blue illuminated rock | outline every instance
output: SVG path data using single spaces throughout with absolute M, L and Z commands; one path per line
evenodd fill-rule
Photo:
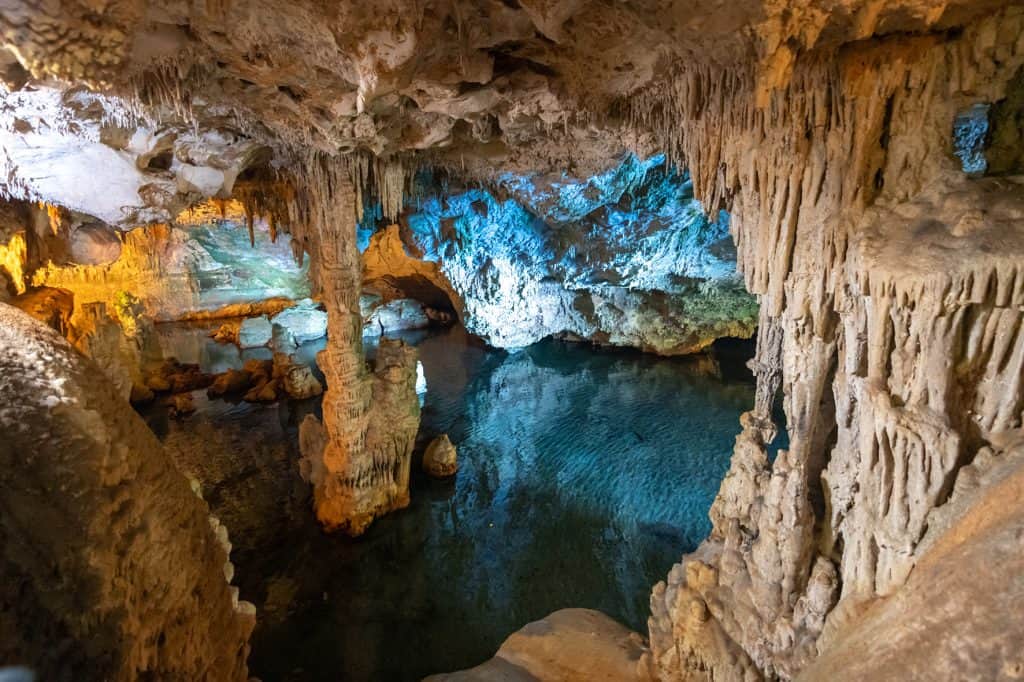
M 295 344 L 301 344 L 324 337 L 327 332 L 327 313 L 319 309 L 315 302 L 310 299 L 304 299 L 295 306 L 284 310 L 271 319 L 272 325 L 281 327 L 288 336 L 291 342 Z
M 438 288 L 455 290 L 460 300 L 453 301 L 467 329 L 497 347 L 523 347 L 553 334 L 611 345 L 630 346 L 663 354 L 692 353 L 723 336 L 750 337 L 756 325 L 757 305 L 738 279 L 726 213 L 709 219 L 693 196 L 689 176 L 666 165 L 662 155 L 643 160 L 628 156 L 610 170 L 583 181 L 566 175 L 501 175 L 491 190 L 475 188 L 420 200 L 418 209 L 408 217 L 408 230 L 403 235 L 408 251 L 438 265 L 445 280 Z
M 254 348 L 268 345 L 271 341 L 273 328 L 269 319 L 265 316 L 248 318 L 241 323 L 238 335 L 238 345 L 242 348 Z

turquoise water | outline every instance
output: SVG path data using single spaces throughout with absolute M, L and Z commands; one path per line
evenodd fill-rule
M 257 604 L 258 624 L 251 643 L 250 673 L 263 680 L 415 680 L 427 674 L 469 667 L 489 658 L 512 631 L 561 607 L 597 608 L 645 633 L 650 589 L 685 552 L 692 550 L 709 531 L 707 512 L 727 467 L 740 413 L 753 404 L 753 382 L 740 351 L 723 351 L 716 362 L 658 358 L 632 352 L 604 351 L 548 340 L 512 354 L 475 345 L 460 328 L 417 339 L 428 384 L 418 451 L 436 434 L 447 432 L 459 450 L 460 468 L 455 480 L 434 481 L 414 471 L 411 506 L 379 521 L 358 541 L 324 534 L 312 523 L 307 486 L 296 476 L 296 425 L 305 412 L 317 410 L 316 401 L 267 407 L 200 400 L 198 413 L 182 423 L 154 423 L 181 464 L 202 481 L 204 494 L 230 531 L 241 597 Z

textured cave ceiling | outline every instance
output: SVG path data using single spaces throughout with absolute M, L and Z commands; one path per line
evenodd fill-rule
M 161 221 L 202 197 L 231 195 L 237 175 L 271 158 L 278 168 L 298 163 L 312 151 L 344 156 L 356 151 L 406 167 L 426 163 L 456 168 L 469 177 L 488 178 L 496 171 L 566 172 L 582 178 L 608 167 L 627 150 L 643 156 L 665 149 L 683 166 L 674 123 L 654 125 L 655 112 L 681 96 L 673 81 L 682 73 L 727 71 L 765 106 L 765 93 L 786 85 L 796 58 L 831 54 L 849 43 L 896 33 L 949 31 L 1006 3 L 995 0 L 810 0 L 678 1 L 496 0 L 473 2 L 438 0 L 355 2 L 236 0 L 149 2 L 142 0 L 35 1 L 0 5 L 0 32 L 4 45 L 0 67 L 10 92 L 0 115 L 6 194 L 15 198 L 52 200 L 118 224 Z M 104 176 L 103 201 L 78 168 Z M 65 170 L 46 173 L 34 167 L 44 160 Z

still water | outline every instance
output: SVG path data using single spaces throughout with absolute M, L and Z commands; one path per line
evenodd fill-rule
M 740 413 L 753 405 L 753 381 L 736 346 L 718 352 L 717 361 L 658 358 L 633 352 L 601 350 L 549 340 L 512 354 L 475 344 L 459 327 L 442 333 L 409 338 L 418 345 L 428 385 L 416 458 L 431 437 L 447 432 L 458 449 L 460 469 L 453 481 L 432 481 L 414 468 L 411 507 L 376 522 L 364 537 L 354 540 L 323 534 L 311 519 L 309 490 L 297 475 L 297 424 L 307 412 L 319 410 L 317 400 L 262 406 L 208 400 L 196 393 L 197 413 L 182 422 L 168 422 L 157 409 L 147 416 L 183 468 L 202 482 L 204 496 L 231 531 L 236 577 L 243 598 L 257 604 L 258 622 L 252 641 L 249 673 L 263 680 L 414 680 L 428 674 L 469 667 L 489 658 L 512 631 L 557 609 L 573 606 L 598 609 L 645 633 L 650 588 L 710 531 L 707 513 L 728 463 Z M 165 330 L 165 346 L 174 347 L 174 332 Z

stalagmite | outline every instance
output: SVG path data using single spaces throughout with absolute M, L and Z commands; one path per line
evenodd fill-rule
M 328 321 L 328 344 L 317 360 L 326 377 L 327 388 L 323 403 L 323 424 L 307 419 L 301 428 L 308 433 L 323 430 L 323 437 L 299 436 L 302 443 L 318 443 L 313 447 L 303 447 L 304 466 L 314 487 L 314 500 L 317 517 L 326 528 L 359 536 L 377 516 L 409 504 L 408 482 L 412 449 L 419 422 L 419 404 L 415 393 L 416 351 L 399 341 L 381 340 L 373 372 L 368 374 L 362 348 L 362 319 L 359 306 L 362 276 L 362 267 L 355 241 L 355 191 L 346 169 L 319 158 L 311 161 L 303 178 L 293 224 L 304 224 L 303 231 L 314 239 L 316 275 Z

